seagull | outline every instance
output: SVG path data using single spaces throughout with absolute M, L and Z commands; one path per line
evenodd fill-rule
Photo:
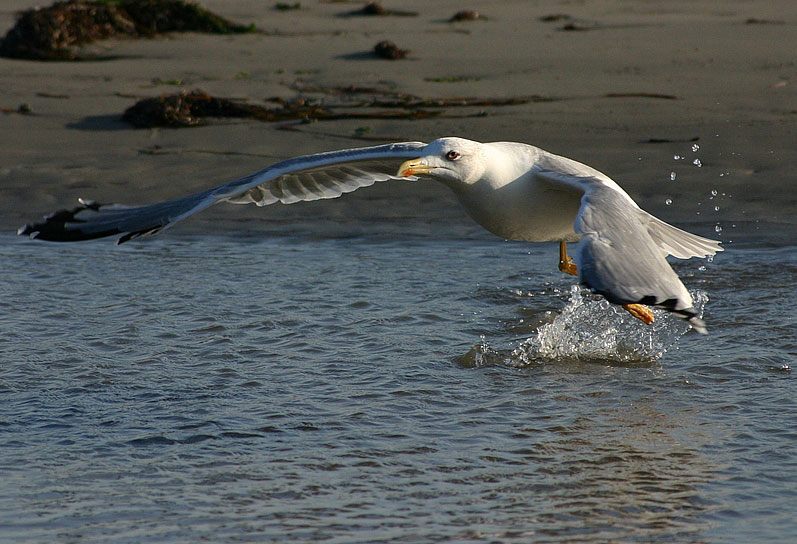
M 261 206 L 334 198 L 378 182 L 392 180 L 416 181 L 428 177 L 449 186 L 472 219 L 488 231 L 505 239 L 535 242 L 560 242 L 559 270 L 579 277 L 579 282 L 649 325 L 654 318 L 649 306 L 661 308 L 685 320 L 696 332 L 707 334 L 705 323 L 700 319 L 688 291 L 666 259 L 668 255 L 681 259 L 712 256 L 723 249 L 719 242 L 683 231 L 642 210 L 613 179 L 589 166 L 524 143 L 508 142 L 482 143 L 457 137 L 444 137 L 428 143 L 404 142 L 318 153 L 284 160 L 237 180 L 184 197 L 144 206 L 106 205 L 80 198 L 78 207 L 49 214 L 42 221 L 24 225 L 17 234 L 48 241 L 77 241 L 119 235 L 118 243 L 159 232 L 216 203 L 253 204 Z M 567 255 L 567 242 L 577 242 L 573 259 Z

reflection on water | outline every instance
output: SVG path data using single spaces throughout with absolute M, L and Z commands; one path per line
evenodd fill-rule
M 0 338 L 0 478 L 0 523 L 8 540 L 106 542 L 218 541 L 461 542 L 752 542 L 788 542 L 796 527 L 785 506 L 795 501 L 795 403 L 793 313 L 766 311 L 788 297 L 797 264 L 791 248 L 737 249 L 701 270 L 696 262 L 681 263 L 678 270 L 705 311 L 711 335 L 686 334 L 685 323 L 661 315 L 650 329 L 578 289 L 556 270 L 556 248 L 473 239 L 193 239 L 168 237 L 118 248 L 99 243 L 64 246 L 33 244 L 14 238 L 0 239 L 0 309 L 5 317 Z M 752 292 L 748 278 L 766 276 L 768 282 Z
M 570 538 L 574 541 L 602 541 L 627 538 L 662 541 L 700 533 L 709 526 L 704 515 L 713 508 L 701 495 L 700 487 L 713 478 L 713 467 L 698 451 L 705 441 L 698 433 L 683 434 L 694 420 L 688 411 L 671 413 L 660 410 L 648 398 L 642 398 L 630 406 L 619 408 L 606 406 L 593 413 L 575 418 L 570 425 L 553 427 L 555 437 L 534 450 L 540 460 L 539 474 L 545 474 L 545 485 L 536 487 L 535 494 L 543 494 L 548 510 L 539 517 L 543 523 L 534 529 L 539 534 Z

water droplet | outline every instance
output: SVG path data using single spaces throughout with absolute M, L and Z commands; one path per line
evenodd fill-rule
M 676 160 L 681 160 L 682 158 L 681 156 L 676 154 L 676 155 L 673 156 L 673 159 Z
M 672 171 L 670 174 L 670 179 L 671 181 L 675 181 L 676 179 L 676 172 Z
M 713 190 L 712 189 L 710 193 L 712 196 L 716 196 L 718 195 L 718 191 L 714 189 Z
M 665 200 L 665 204 L 669 206 L 670 205 L 673 203 L 672 199 L 668 198 Z
M 715 232 L 720 233 L 722 232 L 722 228 L 719 224 L 717 225 L 714 227 Z
M 707 269 L 708 268 L 704 265 L 700 265 L 702 266 L 699 266 L 698 270 L 701 271 L 706 271 Z
M 706 262 L 712 263 L 714 259 L 714 257 L 713 255 L 709 255 L 706 260 L 708 261 Z
M 698 167 L 702 167 L 702 161 L 701 163 L 700 159 L 694 159 L 692 163 L 696 166 Z
M 720 210 L 720 206 L 714 206 L 714 211 L 717 212 Z
M 692 152 L 697 152 L 700 148 L 698 144 L 693 144 L 691 148 Z

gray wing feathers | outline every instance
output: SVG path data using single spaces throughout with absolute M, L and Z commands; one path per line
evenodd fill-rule
M 649 214 L 628 203 L 624 195 L 611 188 L 594 184 L 583 194 L 581 207 L 575 223 L 575 230 L 582 235 L 576 251 L 576 260 L 581 282 L 613 303 L 618 304 L 638 303 L 661 307 L 687 320 L 699 332 L 706 331 L 703 322 L 697 318 L 690 294 L 670 266 L 650 232 L 645 226 Z
M 336 151 L 294 158 L 279 162 L 251 175 L 196 194 L 147 206 L 102 205 L 91 201 L 80 201 L 80 206 L 70 210 L 62 210 L 45 217 L 41 222 L 25 225 L 18 230 L 18 234 L 27 234 L 34 238 L 55 241 L 79 241 L 121 234 L 118 244 L 142 235 L 153 234 L 220 201 L 265 205 L 277 202 L 289 203 L 326 198 L 333 198 L 379 181 L 394 179 L 399 160 L 415 157 L 426 144 L 418 142 L 406 142 L 364 148 Z
M 368 187 L 377 182 L 398 179 L 395 175 L 396 165 L 392 163 L 372 161 L 359 167 L 345 165 L 305 171 L 298 173 L 285 174 L 249 189 L 241 194 L 223 199 L 228 202 L 236 204 L 254 203 L 261 207 L 278 202 L 285 204 L 322 199 L 335 198 L 363 187 Z
M 647 227 L 648 232 L 655 245 L 660 248 L 664 256 L 669 255 L 682 259 L 687 259 L 693 257 L 705 257 L 723 251 L 720 242 L 692 234 L 677 228 L 643 211 L 642 221 Z M 556 166 L 560 167 L 560 171 L 541 170 L 537 175 L 542 179 L 554 184 L 569 187 L 580 192 L 590 190 L 594 187 L 605 189 L 615 187 L 622 200 L 636 207 L 632 199 L 619 188 L 614 181 L 589 167 L 561 157 L 547 157 L 548 164 L 554 161 Z

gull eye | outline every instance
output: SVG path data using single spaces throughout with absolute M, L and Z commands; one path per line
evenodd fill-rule
M 456 160 L 461 156 L 459 152 L 452 150 L 451 150 L 446 153 L 445 157 L 449 160 Z

